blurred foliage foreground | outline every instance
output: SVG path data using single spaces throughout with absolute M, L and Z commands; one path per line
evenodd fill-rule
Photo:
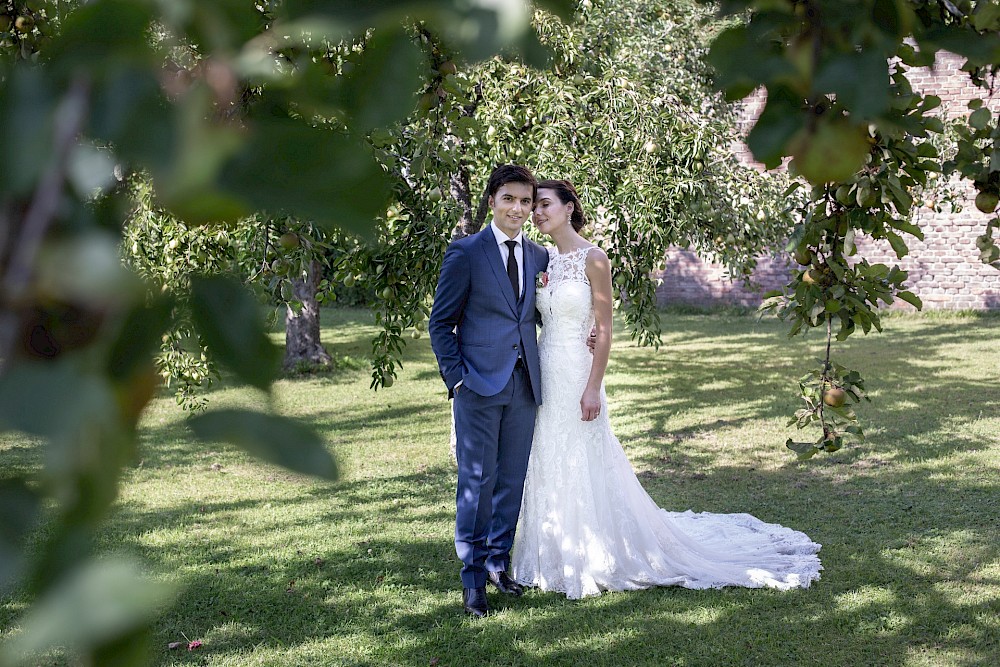
M 134 562 L 90 558 L 91 537 L 115 498 L 124 464 L 135 455 L 137 419 L 159 384 L 153 358 L 168 327 L 177 294 L 152 295 L 119 261 L 119 241 L 129 205 L 127 174 L 150 175 L 160 202 L 188 224 L 232 221 L 259 210 L 279 211 L 327 226 L 363 232 L 387 205 L 391 180 L 360 141 L 362 134 L 402 119 L 412 108 L 420 54 L 402 25 L 402 16 L 434 26 L 473 59 L 527 41 L 528 8 L 520 3 L 439 1 L 383 3 L 289 0 L 279 3 L 107 0 L 88 2 L 0 2 L 5 31 L 0 77 L 0 427 L 45 441 L 45 466 L 38 476 L 6 478 L 0 487 L 0 593 L 26 589 L 36 600 L 17 623 L 23 630 L 0 648 L 1 664 L 19 664 L 47 646 L 71 646 L 83 665 L 141 664 L 149 621 L 172 595 L 163 585 L 137 578 Z M 238 381 L 269 394 L 281 358 L 259 320 L 257 302 L 232 280 L 194 277 L 186 298 L 198 333 Z M 230 441 L 259 456 L 301 472 L 333 478 L 337 467 L 314 431 L 278 414 L 220 409 L 198 415 L 189 424 L 199 439 Z M 284 70 L 276 49 L 321 38 L 335 43 L 371 28 L 379 33 L 352 75 L 318 81 L 307 72 Z M 318 99 L 337 107 L 350 122 L 337 132 L 318 127 L 304 112 Z M 163 65 L 174 51 L 196 52 L 195 77 L 182 81 Z M 261 102 L 244 110 L 236 103 L 249 90 L 256 90 Z M 566 15 L 566 2 L 539 3 Z

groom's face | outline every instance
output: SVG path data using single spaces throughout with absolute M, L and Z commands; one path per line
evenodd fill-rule
M 510 182 L 501 186 L 496 193 L 489 200 L 489 204 L 492 211 L 497 227 L 511 238 L 517 236 L 531 212 L 533 204 L 533 189 L 530 184 L 519 182 Z

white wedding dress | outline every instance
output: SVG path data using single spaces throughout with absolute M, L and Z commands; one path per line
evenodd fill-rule
M 561 592 L 574 599 L 615 591 L 674 585 L 697 589 L 731 586 L 788 588 L 807 587 L 820 576 L 819 546 L 802 533 L 762 521 L 748 514 L 719 514 L 665 511 L 659 508 L 642 487 L 609 424 L 606 396 L 601 388 L 601 411 L 596 421 L 582 422 L 579 402 L 590 373 L 592 355 L 585 342 L 594 323 L 590 286 L 585 274 L 586 248 L 564 254 L 549 248 L 548 285 L 537 288 L 536 297 L 543 324 L 539 340 L 543 402 L 538 413 L 513 554 L 512 569 L 517 582 L 544 590 Z

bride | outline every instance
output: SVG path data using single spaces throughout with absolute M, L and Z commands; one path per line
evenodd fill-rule
M 612 293 L 610 263 L 606 254 L 577 233 L 586 224 L 582 207 L 573 185 L 564 179 L 540 182 L 533 217 L 534 224 L 556 244 L 549 248 L 548 274 L 538 274 L 536 297 L 543 324 L 539 341 L 542 389 L 514 549 L 513 566 L 516 582 L 548 591 L 558 591 L 573 599 L 614 591 L 673 585 L 698 589 L 729 586 L 789 588 L 806 587 L 820 576 L 819 546 L 802 533 L 762 521 L 748 514 L 677 513 L 660 509 L 643 489 L 609 424 L 603 380 L 609 357 L 612 335 Z M 592 328 L 597 329 L 593 354 L 586 342 Z

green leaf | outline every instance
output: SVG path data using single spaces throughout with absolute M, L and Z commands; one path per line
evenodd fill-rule
M 845 233 L 843 247 L 843 254 L 846 256 L 852 256 L 855 252 L 855 242 L 856 230 L 851 226 Z
M 923 141 L 917 146 L 916 157 L 938 157 L 939 153 L 936 147 L 929 141 Z
M 1000 35 L 994 32 L 980 34 L 969 28 L 958 23 L 954 23 L 946 25 L 939 24 L 916 35 L 922 50 L 932 51 L 942 49 L 968 58 L 973 65 L 985 65 L 995 59 L 1000 50 Z
M 854 325 L 853 319 L 849 318 L 842 318 L 841 323 L 841 327 L 835 339 L 841 342 L 847 339 L 854 331 L 855 326 Z M 843 317 L 842 313 L 839 314 Z
M 747 137 L 746 141 L 755 158 L 769 168 L 777 167 L 786 153 L 790 141 L 803 128 L 804 116 L 801 111 L 801 101 L 790 94 L 783 93 L 779 90 L 769 95 L 764 109 Z
M 887 276 L 891 270 L 887 265 L 880 263 L 876 263 L 863 268 L 861 272 L 864 275 L 871 278 L 881 278 Z
M 270 340 L 264 327 L 257 302 L 242 286 L 227 278 L 214 276 L 195 278 L 192 282 L 191 310 L 196 326 L 212 354 L 235 373 L 240 380 L 263 390 L 268 390 L 277 373 L 280 360 L 280 351 Z
M 925 117 L 923 120 L 923 127 L 929 132 L 940 134 L 944 132 L 944 125 L 942 119 L 934 116 L 930 117 Z
M 339 228 L 370 237 L 374 234 L 373 219 L 387 208 L 392 181 L 371 156 L 362 143 L 331 129 L 316 128 L 292 119 L 269 118 L 252 123 L 252 136 L 236 157 L 223 168 L 221 184 L 224 189 L 248 201 L 253 208 L 312 220 L 325 228 Z
M 988 126 L 991 119 L 991 113 L 989 108 L 981 107 L 971 113 L 968 120 L 968 124 L 976 130 L 980 130 L 984 129 Z
M 806 443 L 800 442 L 794 442 L 790 437 L 786 442 L 786 447 L 797 453 L 799 460 L 805 460 L 810 458 L 815 455 L 819 451 L 815 444 L 810 442 Z
M 313 32 L 314 39 L 328 38 L 335 43 L 344 38 L 346 30 L 352 29 L 358 32 L 371 27 L 378 29 L 397 25 L 404 21 L 416 23 L 425 22 L 436 33 L 442 35 L 447 43 L 452 44 L 466 57 L 473 61 L 485 59 L 512 45 L 522 43 L 530 28 L 531 9 L 528 3 L 509 0 L 370 0 L 359 2 L 351 0 L 288 0 L 281 9 L 283 14 L 295 19 L 325 17 L 333 20 L 326 23 L 326 29 Z M 570 0 L 548 0 L 548 7 L 563 15 L 567 10 Z M 321 24 L 313 20 L 313 30 L 318 29 Z
M 828 299 L 825 303 L 825 311 L 828 313 L 835 313 L 840 310 L 842 306 L 841 302 L 836 299 Z
M 863 165 L 870 148 L 867 139 L 867 129 L 853 125 L 845 121 L 834 120 L 820 123 L 814 133 L 804 129 L 794 140 L 792 154 L 796 157 L 793 164 L 795 171 L 814 184 L 821 184 L 833 181 L 845 181 L 855 174 Z
M 6 78 L 0 86 L 0 192 L 8 192 L 18 195 L 28 195 L 33 189 L 46 165 L 46 158 L 50 155 L 53 130 L 52 120 L 57 102 L 53 83 L 43 76 L 44 71 L 38 68 L 17 67 L 11 72 L 3 73 Z
M 800 223 L 795 225 L 792 233 L 785 247 L 785 252 L 791 252 L 798 248 L 805 236 L 806 232 L 806 226 Z
M 972 14 L 971 19 L 973 25 L 978 31 L 993 30 L 997 29 L 997 23 L 1000 18 L 1000 6 L 993 2 L 978 2 L 974 13 Z
M 863 428 L 858 425 L 853 424 L 849 424 L 843 428 L 843 431 L 852 435 L 858 439 L 863 440 L 864 438 Z
M 235 51 L 263 31 L 265 18 L 258 8 L 263 6 L 255 3 L 248 3 L 243 0 L 214 0 L 210 2 L 200 2 L 194 0 L 189 3 L 189 10 L 174 10 L 180 15 L 188 19 L 183 27 L 188 38 L 199 46 L 198 53 L 208 53 L 212 51 Z M 173 4 L 180 4 L 177 0 Z
M 837 55 L 821 67 L 814 80 L 813 89 L 816 94 L 834 93 L 838 102 L 848 108 L 855 119 L 872 119 L 889 110 L 890 96 L 890 86 L 888 65 L 884 52 L 871 48 L 859 52 L 852 51 Z
M 871 323 L 878 332 L 882 333 L 882 327 L 880 321 L 880 317 L 876 311 L 872 311 L 868 314 L 870 315 Z
M 25 480 L 20 478 L 13 478 L 0 481 L 0 596 L 8 591 L 12 582 L 20 576 L 24 563 L 24 557 L 27 544 L 27 537 L 37 524 L 41 514 L 42 501 L 36 492 L 28 486 Z
M 819 316 L 825 312 L 826 308 L 825 302 L 821 301 L 816 301 L 812 306 L 809 311 L 809 316 L 811 320 L 815 322 Z
M 871 311 L 863 304 L 861 304 L 861 308 L 855 311 L 854 316 L 855 320 L 860 323 L 863 331 L 866 335 L 870 331 L 872 322 L 871 317 Z
M 913 14 L 910 8 L 904 0 L 877 0 L 873 3 L 872 18 L 873 25 L 890 36 L 900 39 L 908 35 L 911 29 Z
M 163 205 L 182 220 L 196 224 L 221 221 L 234 221 L 249 214 L 252 208 L 239 198 L 218 190 L 216 183 L 221 166 L 240 149 L 244 139 L 236 127 L 212 121 L 212 95 L 206 85 L 194 85 L 177 106 L 179 128 L 177 135 L 180 139 L 167 170 L 153 174 L 156 193 Z
M 827 265 L 838 281 L 843 281 L 846 267 L 842 262 L 832 256 L 831 258 L 828 258 Z
M 107 73 L 94 88 L 90 102 L 87 134 L 95 139 L 113 145 L 115 154 L 128 163 L 134 162 L 153 171 L 167 171 L 175 146 L 179 143 L 178 134 L 181 129 L 153 71 L 137 67 L 131 63 L 123 63 Z
M 794 181 L 784 191 L 781 196 L 783 198 L 787 198 L 803 185 L 798 181 Z
M 82 373 L 79 368 L 69 363 L 36 363 L 15 364 L 0 376 L 0 428 L 8 428 L 43 437 L 49 437 L 74 429 L 100 406 L 113 401 L 108 387 L 100 378 Z
M 400 26 L 393 29 L 376 30 L 366 45 L 359 64 L 344 78 L 342 92 L 344 105 L 349 115 L 349 125 L 354 132 L 366 133 L 377 127 L 385 127 L 402 120 L 413 110 L 413 94 L 420 84 L 424 57 L 420 49 Z
M 767 35 L 769 27 L 759 22 L 748 25 L 740 25 L 723 31 L 713 41 L 705 60 L 716 70 L 715 85 L 724 91 L 728 100 L 741 99 L 752 92 L 755 88 L 764 83 L 772 84 L 783 77 L 796 77 L 797 73 L 793 64 L 787 60 L 775 49 L 773 40 Z M 780 91 L 780 86 L 768 85 L 768 104 L 776 92 Z
M 898 259 L 901 259 L 908 254 L 908 249 L 902 238 L 897 234 L 887 229 L 885 233 L 887 239 L 896 255 Z
M 929 51 L 918 51 L 906 43 L 902 43 L 897 46 L 896 54 L 903 63 L 911 67 L 931 67 L 934 63 L 934 53 Z
M 162 335 L 170 325 L 174 302 L 172 298 L 165 296 L 157 296 L 148 304 L 138 304 L 127 314 L 120 331 L 108 355 L 108 375 L 115 380 L 122 380 L 130 377 L 137 368 L 151 361 L 153 353 L 159 346 Z
M 719 14 L 722 16 L 726 16 L 737 13 L 740 13 L 746 10 L 749 5 L 754 4 L 753 0 L 722 0 L 719 3 Z
M 561 18 L 568 23 L 573 18 L 577 3 L 575 0 L 536 0 L 535 4 L 539 7 L 549 10 Z
M 926 113 L 942 105 L 942 100 L 939 96 L 933 95 L 925 95 L 920 106 L 921 113 Z M 936 155 L 936 149 L 934 154 Z
M 18 622 L 24 631 L 7 640 L 0 650 L 0 662 L 16 665 L 28 662 L 37 653 L 59 646 L 83 652 L 111 642 L 149 624 L 173 596 L 171 587 L 164 583 L 142 578 L 137 567 L 131 562 L 109 559 L 98 562 L 90 562 L 72 572 L 35 603 L 25 617 Z
M 156 62 L 149 37 L 149 31 L 153 18 L 150 4 L 124 0 L 98 0 L 90 3 L 81 3 L 72 11 L 67 13 L 58 35 L 53 41 L 47 60 L 66 69 L 76 70 L 82 67 L 113 67 L 125 62 L 134 64 L 142 62 L 152 65 Z
M 284 417 L 242 410 L 231 409 L 212 412 L 195 416 L 189 422 L 194 433 L 202 440 L 229 442 L 262 459 L 300 473 L 312 475 L 331 480 L 336 479 L 338 473 L 336 464 L 320 437 L 311 428 Z
M 918 310 L 922 310 L 922 300 L 916 295 L 909 291 L 898 291 L 895 296 L 900 299 L 914 306 Z
M 906 233 L 910 234 L 920 240 L 924 240 L 924 235 L 921 229 L 912 223 L 905 220 L 897 219 L 888 219 L 887 222 L 893 228 Z

